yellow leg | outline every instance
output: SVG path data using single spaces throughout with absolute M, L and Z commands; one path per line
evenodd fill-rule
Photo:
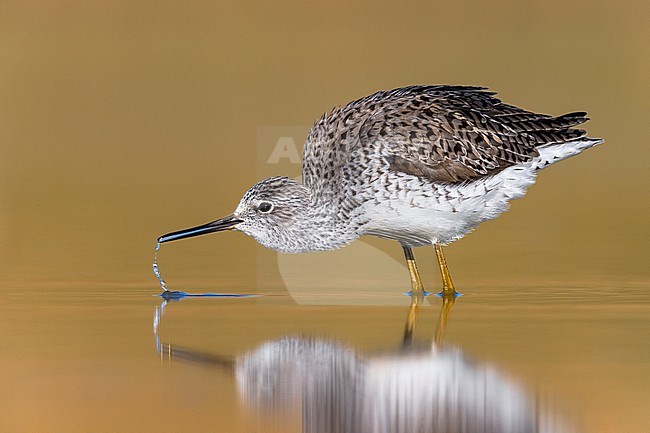
M 403 246 L 405 256 L 410 275 L 411 283 L 411 305 L 407 317 L 403 340 L 403 345 L 406 347 L 411 344 L 413 332 L 414 330 L 418 311 L 421 304 L 423 303 L 425 292 L 411 248 L 407 246 Z
M 426 294 L 421 278 L 418 271 L 417 267 L 411 248 L 407 246 L 403 246 L 404 253 L 406 258 L 407 266 L 410 274 L 411 284 L 411 294 L 413 299 L 418 299 L 420 303 L 422 302 L 424 297 Z
M 441 245 L 436 243 L 434 246 L 436 253 L 441 274 L 443 282 L 443 289 L 441 293 L 442 297 L 455 297 L 457 294 L 450 276 L 444 255 Z

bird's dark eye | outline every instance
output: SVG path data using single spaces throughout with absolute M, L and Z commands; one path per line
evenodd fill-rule
M 263 213 L 269 213 L 273 209 L 273 205 L 271 203 L 267 202 L 261 202 L 258 207 L 258 210 Z

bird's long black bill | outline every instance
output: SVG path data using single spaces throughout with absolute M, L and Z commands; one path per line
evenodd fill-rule
M 214 232 L 234 229 L 236 225 L 243 222 L 232 215 L 230 215 L 218 220 L 202 225 L 174 232 L 166 234 L 158 238 L 158 242 L 161 243 L 177 240 L 193 237 Z

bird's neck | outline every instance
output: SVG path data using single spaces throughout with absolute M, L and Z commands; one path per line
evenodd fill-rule
M 337 249 L 350 243 L 359 237 L 358 231 L 351 222 L 332 202 L 322 195 L 318 194 L 310 194 L 310 198 L 301 218 L 295 220 L 291 228 L 292 233 L 282 252 L 295 253 L 325 251 Z
M 313 243 L 311 251 L 323 251 L 337 249 L 342 247 L 350 243 L 359 237 L 357 230 L 348 218 L 347 219 L 337 207 L 326 202 L 318 201 L 311 206 L 309 214 L 311 231 L 310 235 Z

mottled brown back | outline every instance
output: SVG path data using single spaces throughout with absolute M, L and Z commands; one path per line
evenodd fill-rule
M 584 112 L 571 113 L 556 117 L 531 112 L 503 103 L 485 88 L 464 86 L 412 86 L 373 94 L 336 109 L 316 122 L 310 133 L 304 148 L 303 178 L 306 185 L 315 187 L 335 177 L 351 175 L 350 164 L 358 164 L 374 146 L 379 146 L 386 158 L 391 170 L 423 177 L 435 182 L 458 183 L 496 173 L 512 165 L 529 161 L 538 155 L 537 147 L 575 140 L 585 136 L 585 130 L 572 128 L 588 120 Z

